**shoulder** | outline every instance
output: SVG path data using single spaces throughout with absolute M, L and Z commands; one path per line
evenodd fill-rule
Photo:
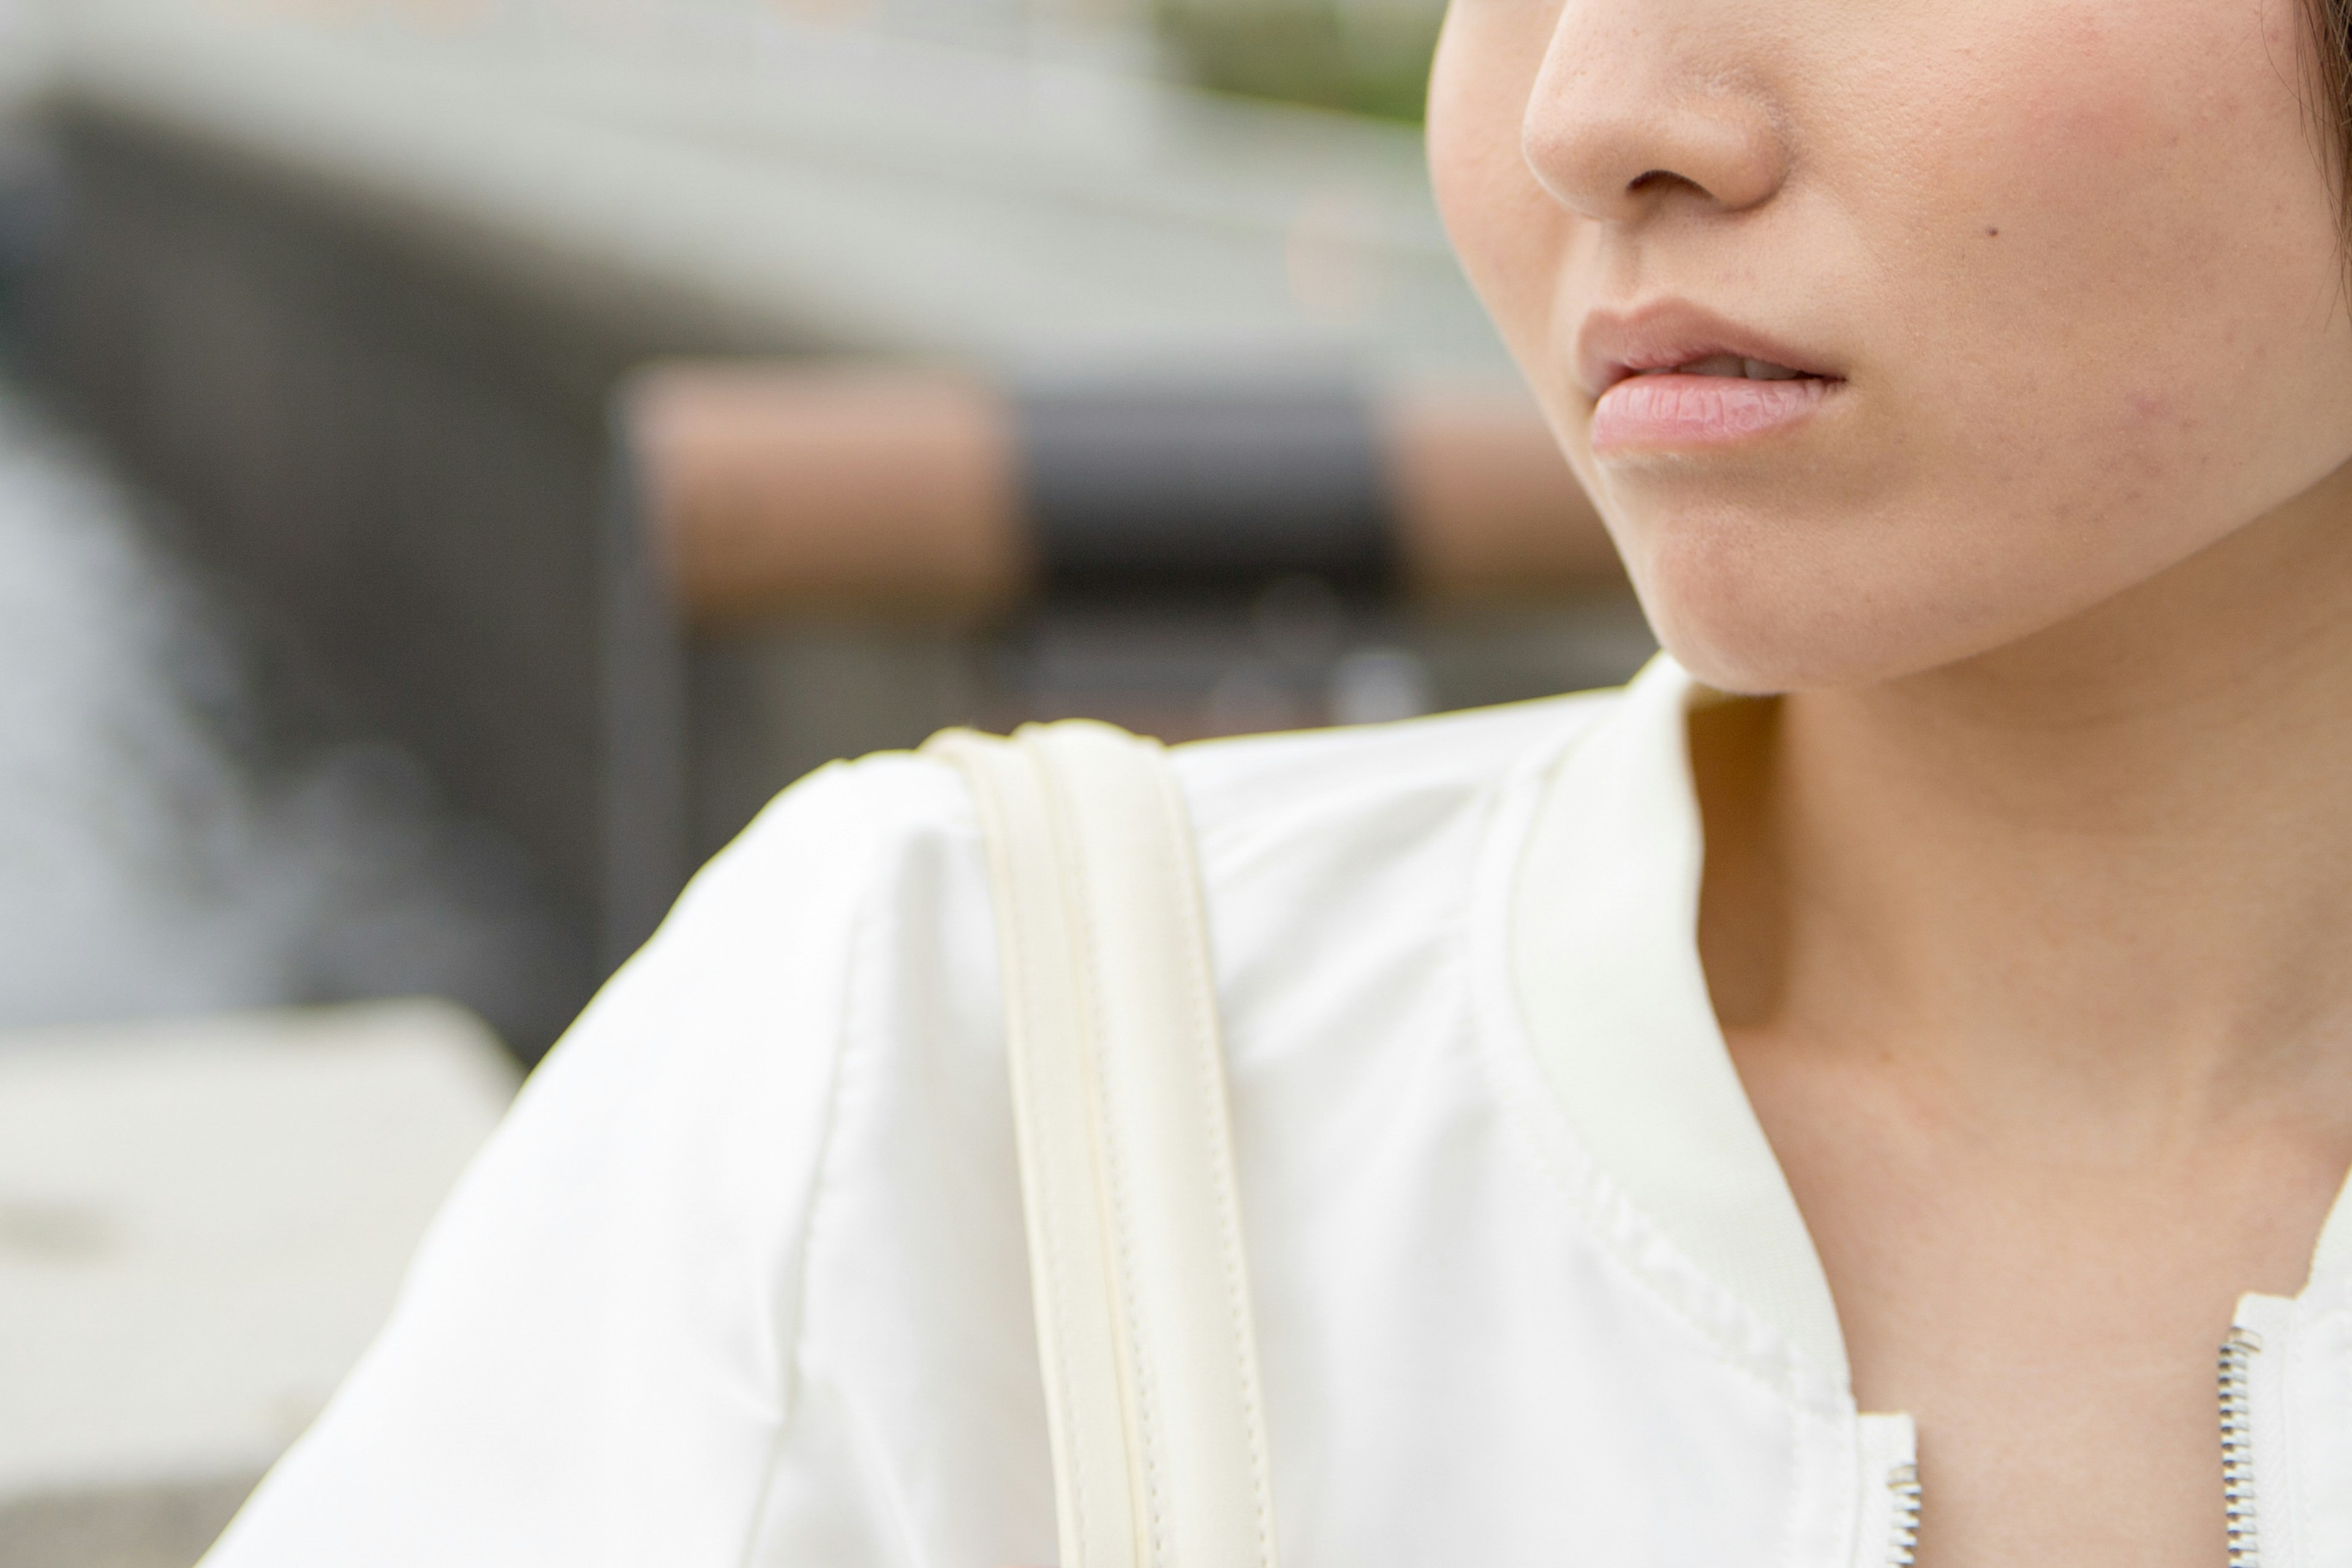
M 592 1010 L 627 1013 L 616 1033 L 658 1044 L 648 1053 L 673 1063 L 676 1052 L 765 1064 L 785 1056 L 802 1071 L 902 1032 L 992 1035 L 997 984 L 992 902 L 975 802 L 954 766 L 921 752 L 888 752 L 825 765 L 782 793 L 692 880 L 656 934 Z
M 574 1148 L 579 1163 L 646 1194 L 667 1190 L 708 1210 L 736 1209 L 749 1232 L 789 1222 L 772 1207 L 777 1195 L 810 1191 L 846 1058 L 904 1025 L 908 997 L 946 997 L 929 1022 L 982 1032 L 992 1024 L 997 986 L 984 863 L 970 797 L 950 768 L 917 755 L 891 754 L 824 767 L 785 792 L 692 879 L 652 939 L 611 979 L 527 1085 L 505 1138 L 511 1144 Z
M 812 1302 L 835 1300 L 814 1280 L 814 1219 L 824 1194 L 867 1205 L 899 1184 L 911 1151 L 961 1152 L 984 1142 L 1003 1093 L 993 1061 L 995 982 L 971 812 L 952 773 L 917 757 L 888 757 L 824 769 L 785 794 L 695 879 L 650 942 L 614 976 L 541 1066 L 431 1229 L 383 1334 L 326 1414 L 266 1485 L 211 1562 L 237 1568 L 509 1562 L 730 1563 L 744 1562 L 787 1436 L 823 1426 L 802 1413 L 795 1354 Z M 810 1458 L 802 1468 L 844 1495 L 854 1492 L 856 1458 Z M 965 937 L 945 944 L 915 930 L 938 910 Z M 632 1499 L 618 1514 L 581 1500 Z M 1011 1164 L 965 1153 L 964 1169 Z
M 1288 840 L 1382 837 L 1418 818 L 1486 806 L 1514 784 L 1540 772 L 1594 728 L 1622 697 L 1618 690 L 1601 690 L 1377 725 L 1199 742 L 1176 748 L 1173 760 L 1205 849 L 1274 835 Z
M 1476 958 L 1469 947 L 1496 883 L 1490 852 L 1520 814 L 1509 807 L 1609 711 L 1616 697 L 1599 692 L 1383 725 L 1202 743 L 1178 748 L 1172 760 L 1193 819 L 1202 887 L 1232 1042 L 1243 1075 L 1257 1055 L 1297 1049 L 1308 1036 L 1356 1041 L 1329 1058 L 1343 1076 L 1366 1065 L 1362 1043 L 1386 1033 L 1360 1012 L 1367 1005 L 1418 1010 L 1446 1005 Z
M 805 901 L 813 892 L 837 900 L 855 896 L 870 879 L 907 856 L 976 846 L 978 828 L 971 797 L 952 767 L 916 752 L 891 752 L 826 764 L 782 793 L 692 880 L 673 910 L 669 923 L 697 926 L 746 911 L 750 907 Z
M 729 1041 L 764 1057 L 780 1033 L 832 1038 L 907 1026 L 908 996 L 950 997 L 956 1024 L 990 1036 L 996 985 L 992 902 L 974 801 L 954 765 L 922 752 L 887 752 L 826 766 L 783 793 L 694 882 L 603 1011 L 636 1016 L 619 1035 L 675 1042 L 686 1019 L 704 1052 Z M 1203 742 L 1174 748 L 1171 762 L 1193 821 L 1213 922 L 1243 948 L 1303 920 L 1327 921 L 1336 901 L 1363 898 L 1366 913 L 1398 921 L 1439 884 L 1465 885 L 1496 805 L 1592 731 L 1620 696 L 1600 691 L 1378 726 Z
M 1549 764 L 1599 723 L 1623 694 L 1602 690 L 1378 725 L 1192 742 L 1172 748 L 1170 755 L 1197 831 L 1207 845 L 1225 845 L 1262 835 L 1327 837 L 1364 829 L 1401 811 L 1476 804 Z M 864 899 L 916 890 L 947 861 L 981 862 L 978 820 L 971 795 L 953 765 L 919 752 L 889 752 L 826 765 L 779 795 L 730 847 L 706 868 L 680 900 L 669 924 L 695 931 L 823 900 L 839 912 Z

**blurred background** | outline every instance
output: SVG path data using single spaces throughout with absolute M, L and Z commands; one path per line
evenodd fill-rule
M 1622 680 L 1652 647 L 1602 540 L 1446 251 L 1423 167 L 1417 119 L 1443 0 L 0 0 L 0 1568 L 187 1568 L 380 1322 L 419 1230 L 520 1079 L 684 884 L 778 790 L 829 758 L 913 744 L 941 726 L 1095 713 L 1172 739 L 1399 718 Z

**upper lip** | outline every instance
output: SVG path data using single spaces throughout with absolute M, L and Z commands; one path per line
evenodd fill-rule
M 1665 370 L 1721 355 L 1757 360 L 1826 379 L 1843 378 L 1819 355 L 1685 300 L 1663 300 L 1629 309 L 1597 309 L 1588 315 L 1577 334 L 1576 360 L 1579 380 L 1589 395 L 1597 399 L 1617 383 L 1643 372 Z

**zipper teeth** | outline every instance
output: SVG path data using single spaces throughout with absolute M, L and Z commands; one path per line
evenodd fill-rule
M 2262 1338 L 2249 1330 L 2234 1328 L 2221 1347 L 2219 1359 L 2219 1387 L 2225 1510 L 2230 1568 L 2260 1568 L 2261 1558 L 2252 1428 L 2250 1384 L 2252 1360 L 2263 1349 Z
M 1893 1496 L 1891 1539 L 1889 1559 L 1890 1568 L 1913 1568 L 1922 1516 L 1922 1490 L 1916 1464 L 1905 1464 L 1891 1471 L 1886 1486 Z

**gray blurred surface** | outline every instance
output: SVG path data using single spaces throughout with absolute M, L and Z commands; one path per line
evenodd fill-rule
M 801 20 L 779 5 L 669 0 L 655 5 L 487 5 L 474 24 L 404 24 L 394 6 L 233 8 L 191 0 L 78 0 L 53 10 L 58 100 L 285 184 L 575 311 L 740 348 L 941 355 L 998 366 L 1082 357 L 1097 364 L 1341 353 L 1381 374 L 1503 367 L 1502 353 L 1446 248 L 1413 129 L 1216 97 L 1044 55 L 1023 59 Z
M 226 1480 L 83 1492 L 0 1502 L 0 1568 L 192 1568 L 225 1528 L 251 1490 L 255 1477 Z
M 512 1065 L 480 1022 L 442 1003 L 381 1003 L 357 1007 L 0 1034 L 0 1568 L 126 1562 L 193 1562 L 241 1492 L 315 1417 L 385 1320 L 414 1249 L 452 1184 L 500 1119 L 516 1085 Z

